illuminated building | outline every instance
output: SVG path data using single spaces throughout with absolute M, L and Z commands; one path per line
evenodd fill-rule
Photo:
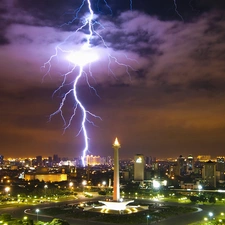
M 192 155 L 189 155 L 186 162 L 186 173 L 189 174 L 193 173 L 194 171 L 194 159 Z
M 216 173 L 217 181 L 224 181 L 225 169 L 225 164 L 224 157 L 217 157 L 216 169 Z
M 24 179 L 28 181 L 33 180 L 37 180 L 47 182 L 55 182 L 66 181 L 67 179 L 67 175 L 64 168 L 62 168 L 62 172 L 54 172 L 50 170 L 46 167 L 39 167 L 35 169 L 37 170 L 30 171 L 32 172 L 25 173 Z
M 76 166 L 76 161 L 73 161 L 68 160 L 64 161 L 60 161 L 59 164 L 58 162 L 59 166 Z
M 191 182 L 187 183 L 183 181 L 181 181 L 180 185 L 181 189 L 192 190 L 199 190 L 200 184 L 199 182 L 193 183 L 195 182 Z
M 203 183 L 204 181 L 205 185 L 207 185 L 211 186 L 216 187 L 216 163 L 211 161 L 207 161 L 209 162 L 205 162 L 203 168 L 202 173 Z
M 57 182 L 66 181 L 67 179 L 67 174 L 61 173 L 55 173 L 55 174 L 53 173 L 49 174 L 48 172 L 48 174 L 26 173 L 24 179 L 27 181 L 33 180 L 37 180 L 47 182 Z
M 144 181 L 144 175 L 145 161 L 144 156 L 141 154 L 136 154 L 134 157 L 134 181 Z
M 169 174 L 168 174 L 171 179 L 174 179 L 175 176 L 178 175 L 177 171 L 178 173 L 177 165 L 172 164 L 171 166 L 170 164 L 169 170 Z
M 211 156 L 209 155 L 200 155 L 196 158 L 201 162 L 206 162 L 210 160 L 211 160 Z
M 218 156 L 217 159 L 217 163 L 219 163 L 224 164 L 225 162 L 225 161 L 224 157 Z
M 36 156 L 36 165 L 38 166 L 42 166 L 42 156 Z
M 99 156 L 87 155 L 85 158 L 85 164 L 88 165 L 93 166 L 102 164 L 101 163 L 101 157 Z
M 181 154 L 177 159 L 177 165 L 178 175 L 181 176 L 185 175 L 186 173 L 186 168 L 185 159 Z
M 120 197 L 120 188 L 119 171 L 119 152 L 118 152 L 120 147 L 121 147 L 119 143 L 117 137 L 113 145 L 114 153 L 114 176 L 113 191 L 114 191 L 113 194 L 113 200 L 115 201 L 119 201 Z
M 61 161 L 60 160 L 57 154 L 54 154 L 53 157 L 53 163 L 55 164 L 57 164 Z
M 0 155 L 0 164 L 3 164 L 4 160 L 4 156 L 2 155 Z

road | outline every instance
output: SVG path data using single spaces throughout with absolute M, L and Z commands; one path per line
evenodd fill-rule
M 218 215 L 225 210 L 224 206 L 218 205 L 203 205 L 199 207 L 203 210 L 201 211 L 195 212 L 188 214 L 183 215 L 169 218 L 169 219 L 162 221 L 158 222 L 157 225 L 175 225 L 173 224 L 185 225 L 192 224 L 198 221 L 203 221 L 203 218 L 208 216 L 208 213 L 211 212 L 216 216 Z
M 54 217 L 42 214 L 41 209 L 48 207 L 53 207 L 65 204 L 78 203 L 84 201 L 90 201 L 91 198 L 86 198 L 82 197 L 82 198 L 65 201 L 56 203 L 43 203 L 38 205 L 13 207 L 5 208 L 0 209 L 0 214 L 5 213 L 10 213 L 14 217 L 19 218 L 23 218 L 24 215 L 28 214 L 30 219 L 31 217 L 35 221 L 38 219 L 47 222 L 51 222 Z M 198 211 L 192 213 L 181 215 L 175 216 L 165 220 L 157 222 L 157 225 L 172 225 L 177 224 L 182 225 L 186 225 L 194 223 L 198 221 L 202 221 L 204 217 L 208 215 L 209 212 L 212 212 L 215 216 L 221 214 L 219 213 L 224 212 L 224 206 L 218 205 L 200 205 Z M 111 223 L 106 223 L 84 220 L 75 219 L 66 217 L 61 215 L 56 217 L 68 221 L 70 225 L 101 225 L 99 224 L 106 225 L 115 225 L 115 223 L 109 224 Z M 163 202 L 160 203 L 171 205 L 179 205 L 179 203 Z M 148 203 L 149 204 L 153 203 L 152 201 L 142 200 L 138 200 L 138 202 Z M 91 201 L 102 200 L 102 197 L 95 197 L 91 199 Z M 37 208 L 41 210 L 38 214 L 34 212 Z M 149 223 L 150 225 L 150 218 Z

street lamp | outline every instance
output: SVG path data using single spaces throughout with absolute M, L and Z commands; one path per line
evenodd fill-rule
M 48 187 L 48 185 L 44 185 L 45 193 L 45 198 L 46 196 L 46 190 Z
M 153 188 L 155 189 L 159 189 L 161 185 L 159 181 L 155 180 L 153 180 Z
M 88 181 L 84 180 L 82 182 L 83 188 L 83 192 L 85 189 L 86 184 L 87 186 L 87 182 Z
M 146 217 L 147 221 L 147 225 L 148 225 L 148 221 L 150 216 L 148 214 Z
M 8 196 L 9 190 L 10 192 L 10 187 L 5 187 L 6 196 L 7 194 Z
M 199 194 L 200 196 L 200 192 L 201 192 L 203 187 L 201 187 L 203 186 L 199 184 L 198 187 Z
M 70 182 L 69 184 L 70 192 L 72 192 L 73 186 L 73 182 Z
M 37 223 L 38 221 L 38 214 L 40 210 L 38 209 L 35 210 L 37 214 Z
M 213 215 L 212 211 L 211 213 L 210 211 L 208 214 L 210 218 L 211 220 L 213 216 Z

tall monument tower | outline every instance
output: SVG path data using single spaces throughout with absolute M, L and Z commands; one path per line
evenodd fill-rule
M 113 144 L 114 154 L 114 173 L 113 192 L 113 201 L 98 201 L 103 204 L 104 204 L 103 208 L 110 210 L 122 211 L 126 209 L 128 203 L 134 202 L 134 200 L 124 201 L 121 199 L 120 198 L 120 188 L 119 169 L 119 148 L 121 147 L 119 141 L 118 143 L 118 139 L 116 138 Z
M 114 174 L 113 191 L 114 191 L 113 196 L 113 200 L 115 201 L 119 201 L 120 199 L 120 186 L 119 169 L 119 148 L 121 147 L 119 141 L 118 143 L 118 139 L 116 138 L 113 144 L 114 154 Z

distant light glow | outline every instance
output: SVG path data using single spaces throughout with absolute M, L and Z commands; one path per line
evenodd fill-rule
M 136 163 L 142 163 L 142 159 L 143 158 L 139 157 L 136 159 Z
M 97 54 L 95 53 L 97 52 L 91 51 L 86 50 L 84 51 L 74 52 L 67 56 L 68 61 L 69 61 L 75 65 L 80 65 L 78 66 L 82 67 L 90 63 L 97 61 L 99 58 Z
M 120 144 L 117 137 L 116 138 L 113 145 L 115 147 L 120 147 Z
M 161 186 L 159 181 L 155 180 L 153 180 L 153 187 L 157 189 L 157 188 L 161 188 L 159 187 Z
M 208 215 L 211 217 L 213 216 L 213 213 L 211 212 L 210 211 Z
M 116 202 L 112 201 L 98 201 L 103 204 L 105 205 L 101 207 L 105 208 L 103 209 L 111 210 L 115 210 L 117 211 L 124 210 L 126 209 L 128 204 L 133 202 L 135 201 L 131 200 L 129 201 Z

